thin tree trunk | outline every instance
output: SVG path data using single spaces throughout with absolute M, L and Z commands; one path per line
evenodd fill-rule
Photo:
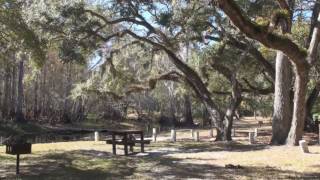
M 4 77 L 1 71 L 0 73 L 0 119 L 3 120 L 3 116 L 2 113 L 3 105 L 2 107 L 3 103 L 2 105 L 3 99 L 4 84 Z
M 313 123 L 312 111 L 313 107 L 317 100 L 320 90 L 320 83 L 317 83 L 316 85 L 310 94 L 307 100 L 306 105 L 306 113 L 305 126 L 304 130 L 311 131 L 317 130 L 316 129 L 314 121 Z
M 301 140 L 303 133 L 305 116 L 306 102 L 305 103 L 306 97 L 307 85 L 308 75 L 308 71 L 302 67 L 298 67 L 299 69 L 296 68 L 295 72 L 296 76 L 295 83 L 294 106 L 293 111 L 293 116 L 291 126 L 288 137 L 286 143 L 286 144 L 291 145 L 298 145 L 299 140 Z
M 190 96 L 186 94 L 184 96 L 184 108 L 185 124 L 188 126 L 194 126 L 194 124 L 192 114 L 192 105 L 190 100 Z
M 25 55 L 22 55 L 21 59 L 19 63 L 19 68 L 18 85 L 18 92 L 17 103 L 16 112 L 17 110 L 16 120 L 17 122 L 21 122 L 25 121 L 23 112 L 22 107 L 23 109 L 23 87 L 24 69 L 24 61 Z
M 63 115 L 63 121 L 66 123 L 70 123 L 71 121 L 70 112 L 69 108 L 70 108 L 69 98 L 71 87 L 71 73 L 72 75 L 71 68 L 71 63 L 69 63 L 67 69 L 66 85 L 65 88 L 64 98 Z
M 177 120 L 176 115 L 176 111 L 175 104 L 173 98 L 174 100 L 174 97 L 170 99 L 170 104 L 169 102 L 170 106 L 170 110 L 169 108 L 170 113 L 170 117 L 172 121 L 172 126 L 175 127 L 176 127 L 178 123 Z
M 217 110 L 209 103 L 205 101 L 203 101 L 204 104 L 206 108 L 208 113 L 211 120 L 211 121 L 216 128 L 216 136 L 215 141 L 223 141 L 224 139 L 224 135 L 223 120 L 220 113 L 217 113 Z
M 231 101 L 225 115 L 224 119 L 224 140 L 231 141 L 232 139 L 232 133 L 233 121 L 235 114 L 236 111 L 240 104 L 242 100 L 241 93 L 241 87 L 236 78 L 236 74 L 234 73 L 233 73 L 230 78 L 230 82 L 232 86 L 232 96 L 230 101 Z
M 11 118 L 15 118 L 16 112 L 16 85 L 17 81 L 16 80 L 16 64 L 13 64 L 12 70 L 11 81 L 11 101 L 10 116 Z
M 34 119 L 35 121 L 38 117 L 38 93 L 39 86 L 38 82 L 39 78 L 39 74 L 37 74 L 35 78 L 34 85 L 34 98 L 33 113 Z
M 39 104 L 40 104 L 39 108 L 39 112 L 40 116 L 43 116 L 47 115 L 47 108 L 49 107 L 46 107 L 47 91 L 47 86 L 46 88 L 47 82 L 46 78 L 47 76 L 47 68 L 45 64 L 42 70 L 42 73 L 41 74 L 42 80 L 40 80 L 41 84 L 40 91 L 40 100 Z
M 8 118 L 9 109 L 9 105 L 10 89 L 10 69 L 9 65 L 7 65 L 5 70 L 5 74 L 4 91 L 4 96 L 2 104 L 2 113 L 4 118 Z

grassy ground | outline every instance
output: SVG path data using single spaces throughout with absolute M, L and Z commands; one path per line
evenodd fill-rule
M 303 154 L 298 147 L 276 146 L 269 146 L 266 143 L 269 138 L 270 129 L 269 124 L 265 122 L 258 139 L 257 144 L 251 145 L 247 143 L 245 133 L 256 126 L 255 122 L 250 119 L 246 119 L 236 123 L 238 130 L 234 141 L 229 143 L 218 143 L 210 142 L 207 130 L 200 130 L 201 142 L 192 142 L 189 131 L 178 131 L 177 135 L 178 141 L 174 143 L 166 141 L 166 138 L 159 142 L 148 145 L 146 149 L 146 153 L 139 153 L 139 147 L 135 149 L 135 154 L 128 156 L 122 156 L 123 152 L 121 147 L 117 148 L 120 155 L 115 156 L 111 154 L 111 146 L 101 142 L 94 142 L 86 141 L 57 143 L 37 144 L 33 145 L 31 155 L 22 155 L 21 162 L 21 174 L 18 178 L 25 179 L 183 179 L 187 178 L 204 179 L 320 179 L 320 145 L 309 146 L 310 154 Z M 0 147 L 0 179 L 5 178 L 12 179 L 16 178 L 15 174 L 15 157 L 4 154 L 4 146 Z M 224 166 L 228 164 L 241 165 L 229 168 Z M 168 131 L 160 135 L 162 137 L 168 137 Z M 244 128 L 246 123 L 250 128 Z
M 13 134 L 17 134 L 32 133 L 43 133 L 47 131 L 49 129 L 37 124 L 29 123 L 19 123 L 5 122 L 7 123 L 1 122 L 0 127 L 0 136 L 9 136 Z

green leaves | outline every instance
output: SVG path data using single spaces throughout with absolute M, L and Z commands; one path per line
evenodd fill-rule
M 78 3 L 76 4 L 75 4 L 71 6 L 66 6 L 62 7 L 61 12 L 61 14 L 60 15 L 65 18 L 68 18 L 73 17 L 77 18 L 81 17 L 84 13 L 84 8 L 85 4 L 83 3 Z
M 158 19 L 157 23 L 163 26 L 169 26 L 170 23 L 173 16 L 173 13 L 171 12 L 164 12 L 159 15 L 159 19 Z
M 84 63 L 85 59 L 83 56 L 83 55 L 79 46 L 78 47 L 78 42 L 74 39 L 64 39 L 61 44 L 59 48 L 59 56 L 63 62 L 67 63 L 73 61 L 79 62 L 80 63 Z
M 46 56 L 45 48 L 46 46 L 46 41 L 38 37 L 36 33 L 27 23 L 25 19 L 23 19 L 22 10 L 20 4 L 16 3 L 16 1 L 0 1 L 0 25 L 2 25 L 2 30 L 6 31 L 9 36 L 8 39 L 10 39 L 10 43 L 14 45 L 18 49 L 27 51 L 31 52 L 32 58 L 35 63 L 38 67 L 42 66 Z

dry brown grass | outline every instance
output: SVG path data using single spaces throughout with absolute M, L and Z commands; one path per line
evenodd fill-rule
M 147 153 L 144 154 L 138 153 L 127 157 L 123 156 L 113 156 L 111 153 L 111 146 L 101 142 L 92 142 L 88 141 L 36 144 L 32 146 L 33 155 L 22 155 L 22 179 L 111 179 L 152 179 L 156 178 L 161 179 L 183 179 L 187 178 L 210 179 L 320 179 L 320 145 L 309 146 L 310 154 L 305 154 L 300 151 L 299 147 L 275 146 L 269 146 L 267 143 L 270 138 L 270 125 L 266 119 L 257 143 L 253 145 L 248 144 L 246 134 L 257 126 L 257 122 L 251 118 L 246 118 L 236 123 L 237 133 L 233 142 L 227 143 L 221 143 L 211 142 L 208 136 L 208 130 L 200 130 L 201 142 L 193 142 L 189 130 L 180 130 L 177 134 L 178 141 L 175 143 L 164 141 L 153 143 L 146 148 Z M 0 147 L 0 177 L 15 178 L 14 171 L 14 157 L 4 154 L 4 147 Z M 240 165 L 240 169 L 225 168 L 226 164 Z M 166 132 L 159 135 L 162 137 L 168 137 L 170 133 Z M 314 141 L 314 137 L 307 136 L 312 141 Z M 123 153 L 120 146 L 119 154 Z M 140 148 L 136 148 L 137 153 Z

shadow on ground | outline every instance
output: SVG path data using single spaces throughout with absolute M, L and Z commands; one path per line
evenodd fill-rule
M 161 142 L 154 144 L 149 145 L 154 149 L 161 148 L 174 148 L 178 149 L 177 153 L 182 153 L 180 152 L 187 153 L 208 152 L 228 151 L 231 152 L 240 152 L 253 151 L 265 149 L 269 148 L 269 146 L 265 144 L 251 144 L 253 145 L 245 144 L 233 141 L 227 143 L 223 142 L 202 142 L 184 141 L 186 142 L 172 143 Z M 173 153 L 175 152 L 171 152 L 169 153 Z
M 241 178 L 250 179 L 295 179 L 299 178 L 306 179 L 316 179 L 320 177 L 320 173 L 302 173 L 291 171 L 280 170 L 273 167 L 249 166 L 244 166 L 227 168 L 212 164 L 208 164 L 192 159 L 179 159 L 167 156 L 170 153 L 181 153 L 211 151 L 246 151 L 259 150 L 268 147 L 264 145 L 245 145 L 233 142 L 229 144 L 219 143 L 187 143 L 153 144 L 148 148 L 149 153 L 143 154 L 139 153 L 128 156 L 116 156 L 102 151 L 88 150 L 81 150 L 62 152 L 54 152 L 43 154 L 36 154 L 23 158 L 20 178 L 23 179 L 83 179 L 87 180 L 112 179 L 183 179 L 188 178 L 211 179 L 237 179 Z M 5 156 L 0 156 L 0 160 L 5 160 L 6 164 L 5 168 L 1 167 L 3 177 L 11 179 L 15 179 L 14 171 L 15 169 L 14 158 L 5 158 Z M 211 159 L 214 164 L 214 159 Z

